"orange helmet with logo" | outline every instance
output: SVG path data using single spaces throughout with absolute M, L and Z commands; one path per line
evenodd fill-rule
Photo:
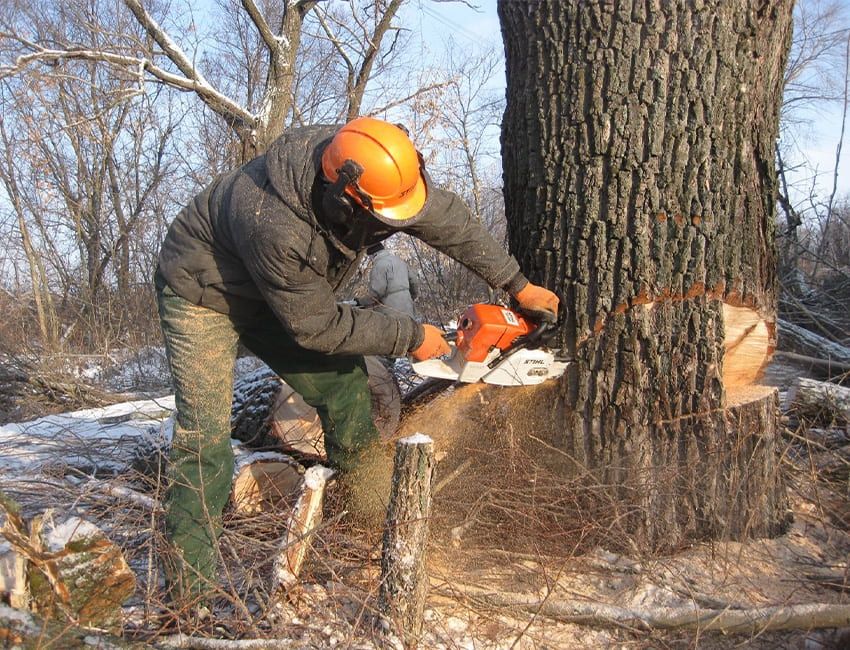
M 403 129 L 384 121 L 363 116 L 346 124 L 337 132 L 322 154 L 322 168 L 325 175 L 332 183 L 338 180 L 340 170 L 347 161 L 353 161 L 363 170 L 356 182 L 346 186 L 345 192 L 357 202 L 387 221 L 405 221 L 415 216 L 424 206 L 427 195 L 426 185 L 420 166 L 420 157 L 412 142 Z

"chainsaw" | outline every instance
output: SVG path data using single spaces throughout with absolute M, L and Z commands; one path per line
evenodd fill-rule
M 515 311 L 498 305 L 481 303 L 470 306 L 459 318 L 456 331 L 446 334 L 452 352 L 444 357 L 412 363 L 413 371 L 422 376 L 471 383 L 480 381 L 503 386 L 518 386 L 533 385 L 562 376 L 572 361 L 547 345 L 557 333 L 553 323 L 547 322 L 536 323 Z

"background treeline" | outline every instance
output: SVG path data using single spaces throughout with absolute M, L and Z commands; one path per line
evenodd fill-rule
M 7 0 L 0 9 L 0 307 L 0 380 L 27 385 L 30 392 L 62 405 L 95 399 L 94 393 L 67 389 L 89 355 L 117 361 L 129 352 L 161 345 L 151 283 L 160 241 L 177 210 L 215 175 L 261 153 L 282 130 L 293 125 L 342 122 L 357 115 L 370 114 L 407 124 L 437 181 L 462 195 L 475 215 L 501 237 L 504 232 L 498 133 L 504 104 L 501 35 L 480 40 L 465 26 L 446 18 L 446 2 L 419 0 L 277 1 L 229 0 L 207 3 L 124 0 Z M 847 100 L 849 21 L 839 2 L 800 1 L 796 8 L 793 52 L 788 67 L 782 138 L 776 150 L 780 176 L 780 272 L 782 316 L 840 345 L 847 345 L 850 300 L 850 206 L 837 177 Z M 414 241 L 395 237 L 392 245 L 416 268 L 424 284 L 418 308 L 430 321 L 447 322 L 461 305 L 487 297 L 486 287 L 457 265 Z M 839 114 L 842 131 L 834 135 L 835 167 L 818 170 L 805 154 L 813 127 L 826 114 Z

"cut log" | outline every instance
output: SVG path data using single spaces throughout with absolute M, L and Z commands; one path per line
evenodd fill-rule
M 425 569 L 425 551 L 431 503 L 431 487 L 435 465 L 433 440 L 422 433 L 398 440 L 396 447 L 392 488 L 383 539 L 381 567 L 382 571 L 379 599 L 379 607 L 382 613 L 396 624 L 407 647 L 416 646 L 422 632 L 424 604 L 427 591 L 427 577 Z
M 279 441 L 283 449 L 295 451 L 310 457 L 325 458 L 325 453 L 322 427 L 318 414 L 315 409 L 307 404 L 300 395 L 287 385 L 283 383 L 270 412 L 269 428 L 269 435 Z
M 306 470 L 303 478 L 301 495 L 287 522 L 286 530 L 274 564 L 274 570 L 278 589 L 286 589 L 298 582 L 301 569 L 307 554 L 312 536 L 321 522 L 323 498 L 328 481 L 333 476 L 334 471 L 320 465 L 316 465 Z
M 21 518 L 7 509 L 3 533 L 15 552 L 27 560 L 26 582 L 31 608 L 49 618 L 58 616 L 73 623 L 107 629 L 117 629 L 121 625 L 122 605 L 135 591 L 136 581 L 120 549 L 106 538 L 103 532 L 93 524 L 77 517 L 59 517 L 52 509 L 33 519 L 27 532 L 27 525 Z M 15 588 L 19 595 L 22 588 L 20 575 L 16 575 Z
M 840 364 L 850 364 L 850 348 L 834 342 L 787 321 L 781 319 L 777 322 L 779 327 L 778 344 L 779 349 L 828 361 L 834 361 Z
M 289 506 L 296 499 L 304 474 L 304 468 L 291 457 L 275 452 L 258 452 L 237 457 L 231 496 L 232 503 L 236 511 L 245 515 L 278 511 Z
M 232 419 L 232 437 L 256 447 L 278 447 L 287 452 L 321 461 L 325 460 L 325 453 L 322 427 L 316 410 L 305 402 L 301 396 L 265 367 L 237 381 L 234 391 L 234 401 Z M 372 402 L 372 415 L 378 429 L 385 438 L 394 433 L 398 425 L 401 408 L 401 395 L 393 375 L 379 357 L 365 357 Z
M 722 375 L 724 386 L 728 389 L 755 383 L 763 373 L 775 346 L 772 333 L 772 326 L 752 308 L 740 307 L 723 304 L 723 315 L 725 332 L 724 345 L 723 371 Z
M 850 389 L 833 384 L 800 377 L 795 379 L 788 391 L 787 398 L 789 406 L 795 410 L 799 416 L 805 417 L 811 421 L 828 425 L 845 425 L 850 423 Z

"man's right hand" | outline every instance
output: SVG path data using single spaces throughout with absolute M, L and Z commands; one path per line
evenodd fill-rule
M 428 324 L 423 324 L 424 336 L 424 340 L 419 346 L 411 351 L 411 354 L 416 361 L 422 361 L 451 353 L 450 347 L 444 337 L 443 331 L 436 327 Z

